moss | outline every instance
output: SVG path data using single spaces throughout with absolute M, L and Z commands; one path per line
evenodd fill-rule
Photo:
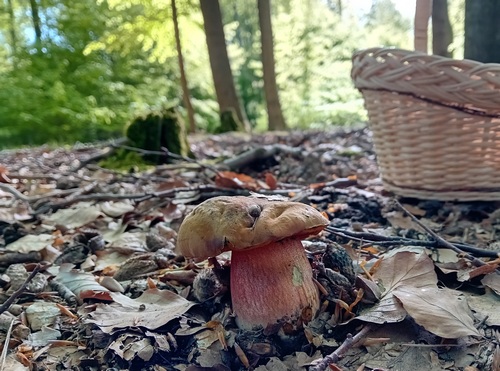
M 132 146 L 146 150 L 157 151 L 161 151 L 162 146 L 167 148 L 170 152 L 189 157 L 194 157 L 189 147 L 184 121 L 182 119 L 175 108 L 168 108 L 158 111 L 152 111 L 144 115 L 135 118 L 126 128 L 126 136 L 129 140 Z M 166 157 L 159 155 L 148 155 L 144 156 L 146 160 L 156 164 L 166 162 Z

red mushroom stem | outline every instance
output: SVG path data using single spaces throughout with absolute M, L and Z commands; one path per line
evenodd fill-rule
M 319 293 L 313 279 L 312 271 L 301 242 L 299 238 L 289 238 L 253 249 L 233 251 L 231 261 L 231 292 L 233 308 L 238 326 L 244 329 L 264 328 L 283 320 L 293 321 L 299 318 L 304 309 L 310 308 L 314 315 L 319 307 Z

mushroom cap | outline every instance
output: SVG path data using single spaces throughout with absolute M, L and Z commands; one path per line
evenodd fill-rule
M 187 257 L 194 257 L 202 259 L 220 254 L 222 252 L 231 250 L 235 251 L 258 247 L 290 237 L 302 238 L 319 233 L 330 223 L 321 213 L 311 206 L 297 202 L 270 200 L 266 198 L 262 198 L 239 196 L 221 196 L 209 199 L 198 205 L 184 220 L 180 227 L 177 238 L 177 252 Z

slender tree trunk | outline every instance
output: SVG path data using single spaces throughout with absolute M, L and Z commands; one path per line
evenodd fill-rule
M 176 0 L 171 0 L 171 4 L 174 27 L 174 31 L 177 51 L 180 74 L 181 85 L 183 93 L 183 101 L 187 111 L 189 124 L 189 132 L 193 134 L 196 130 L 196 127 L 194 115 L 194 111 L 193 107 L 191 103 L 190 94 L 186 75 L 184 66 L 184 62 L 181 44 L 179 27 L 178 22 L 178 17 L 176 4 Z
M 234 114 L 239 121 L 248 129 L 249 125 L 240 105 L 235 86 L 226 46 L 222 20 L 222 16 L 218 0 L 200 0 L 200 4 L 203 18 L 210 63 L 214 82 L 215 89 L 219 106 L 221 117 L 226 117 Z
M 432 10 L 432 0 L 416 0 L 415 22 L 414 37 L 414 50 L 423 52 L 427 54 L 428 46 L 428 25 Z
M 270 0 L 258 0 L 258 10 L 261 35 L 262 55 L 264 86 L 268 116 L 268 126 L 269 130 L 286 130 L 286 125 L 281 108 L 276 81 L 275 70 L 275 63 L 273 47 L 273 34 L 272 29 Z
M 453 42 L 453 33 L 448 12 L 448 0 L 433 0 L 432 9 L 432 29 L 433 37 L 432 35 L 433 54 L 439 55 L 447 57 L 452 57 L 452 53 L 448 49 L 449 45 Z
M 17 50 L 17 38 L 15 26 L 15 24 L 16 26 L 14 13 L 12 0 L 7 0 L 7 11 L 9 16 L 9 20 L 10 26 L 9 24 L 9 29 L 11 40 L 12 54 L 15 55 Z
M 465 31 L 464 54 L 465 58 L 479 61 L 485 63 L 500 63 L 500 29 L 498 26 L 498 17 L 500 13 L 500 0 L 465 0 Z
M 39 44 L 41 43 L 41 23 L 39 13 L 39 9 L 38 4 L 36 0 L 30 0 L 32 19 L 34 30 L 35 31 L 36 43 Z

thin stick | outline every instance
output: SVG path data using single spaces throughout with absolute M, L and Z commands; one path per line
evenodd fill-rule
M 422 223 L 401 204 L 396 200 L 394 200 L 394 204 L 402 210 L 406 215 L 410 217 L 413 222 L 414 222 L 426 232 L 432 236 L 442 247 L 446 247 L 470 260 L 475 266 L 482 266 L 486 264 L 485 262 L 475 257 L 470 254 L 465 252 L 452 244 L 441 237 L 431 229 Z
M 16 319 L 14 318 L 13 318 L 7 331 L 3 349 L 2 352 L 0 360 L 0 371 L 4 371 L 5 369 L 5 364 L 8 351 L 11 334 L 14 323 Z
M 347 351 L 357 345 L 358 342 L 372 330 L 372 325 L 366 325 L 354 336 L 348 334 L 344 342 L 333 352 L 322 359 L 314 361 L 314 365 L 308 371 L 323 371 L 327 369 L 330 364 L 337 362 L 342 358 Z
M 25 291 L 27 286 L 35 276 L 40 270 L 42 265 L 38 264 L 37 264 L 26 280 L 19 289 L 14 292 L 0 307 L 0 314 L 1 314 L 6 311 L 17 298 L 18 297 Z
M 358 241 L 365 243 L 369 243 L 381 246 L 407 245 L 418 246 L 433 248 L 439 247 L 437 241 L 425 240 L 418 240 L 404 237 L 386 236 L 368 232 L 357 232 L 329 226 L 326 227 L 326 231 L 341 237 Z M 498 251 L 479 248 L 471 245 L 460 243 L 453 243 L 453 245 L 462 250 L 473 254 L 477 256 L 481 257 L 500 258 L 500 252 Z

